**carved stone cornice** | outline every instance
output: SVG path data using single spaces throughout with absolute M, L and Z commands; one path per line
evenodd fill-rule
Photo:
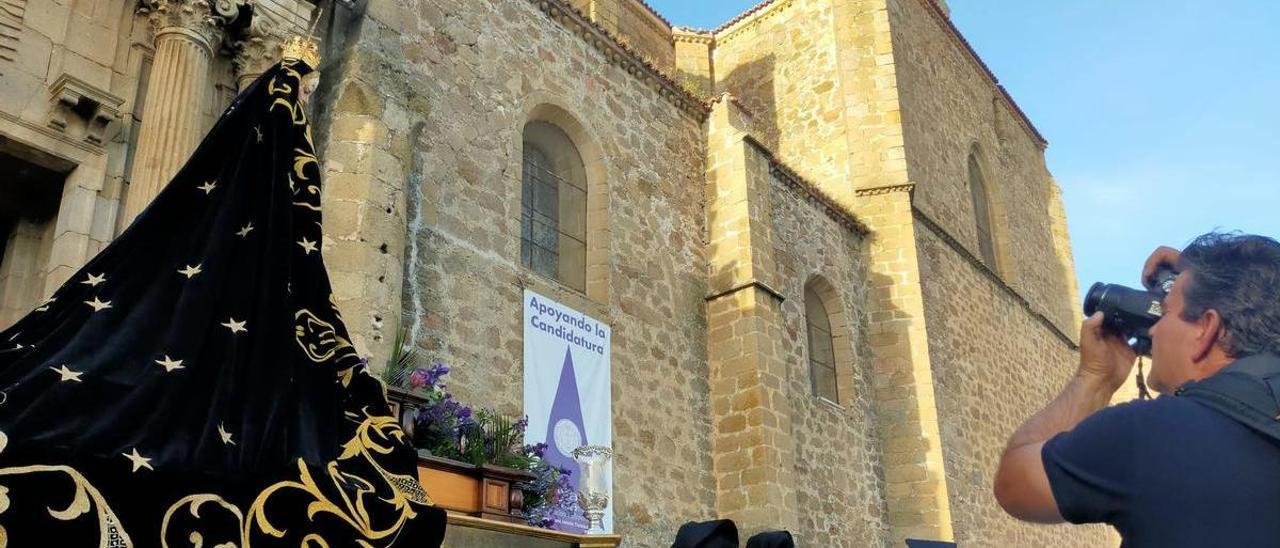
M 68 74 L 64 73 L 56 79 L 50 90 L 54 107 L 51 111 L 48 126 L 64 134 L 68 129 L 68 120 L 73 116 L 84 119 L 86 124 L 83 141 L 95 147 L 101 147 L 104 143 L 104 132 L 107 125 L 121 117 L 120 109 L 124 100 Z
M 879 196 L 880 195 L 904 192 L 909 193 L 914 193 L 915 184 L 910 183 L 906 184 L 894 185 L 855 189 L 855 197 Z
M 707 31 L 688 28 L 675 28 L 672 32 L 674 42 L 679 43 L 693 43 L 707 45 L 713 44 L 715 40 L 714 36 Z
M 138 13 L 147 16 L 158 40 L 164 34 L 183 34 L 205 47 L 212 56 L 214 45 L 218 43 L 222 28 L 239 17 L 242 9 L 251 0 L 140 0 Z

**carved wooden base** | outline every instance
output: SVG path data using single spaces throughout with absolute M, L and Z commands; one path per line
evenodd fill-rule
M 531 481 L 536 478 L 533 474 L 500 466 L 483 465 L 478 467 L 467 463 L 422 454 L 419 458 L 419 480 L 434 503 L 444 509 L 493 520 L 514 523 L 524 523 L 523 511 L 523 492 L 514 486 L 517 482 Z

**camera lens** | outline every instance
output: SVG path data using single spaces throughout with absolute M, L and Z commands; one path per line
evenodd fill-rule
M 1090 288 L 1086 295 L 1083 308 L 1086 316 L 1091 316 L 1097 311 L 1099 306 L 1104 300 L 1107 292 L 1109 288 L 1109 284 L 1105 284 L 1101 282 L 1095 282 Z

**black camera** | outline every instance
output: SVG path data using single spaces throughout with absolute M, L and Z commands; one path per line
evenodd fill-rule
M 1091 316 L 1097 311 L 1102 311 L 1105 315 L 1104 326 L 1126 338 L 1133 349 L 1139 356 L 1150 356 L 1152 342 L 1148 332 L 1149 328 L 1159 320 L 1163 313 L 1163 299 L 1171 289 L 1177 274 L 1172 268 L 1161 267 L 1148 280 L 1154 289 L 1150 291 L 1135 289 L 1115 284 L 1094 283 L 1088 291 L 1084 301 L 1084 311 L 1087 316 Z

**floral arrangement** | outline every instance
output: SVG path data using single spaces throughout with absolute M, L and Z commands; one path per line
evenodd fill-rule
M 419 367 L 416 349 L 404 343 L 404 334 L 400 333 L 382 378 L 387 384 L 401 387 L 425 399 L 414 420 L 413 446 L 434 456 L 466 462 L 478 466 L 488 464 L 507 467 L 532 473 L 536 479 L 517 485 L 523 493 L 525 518 L 531 526 L 548 528 L 556 523 L 557 516 L 573 515 L 575 495 L 568 481 L 572 471 L 549 464 L 543 457 L 547 448 L 546 444 L 524 445 L 523 441 L 528 422 L 527 418 L 515 420 L 489 409 L 473 409 L 456 401 L 446 389 L 444 379 L 451 368 L 437 363 L 428 368 Z

